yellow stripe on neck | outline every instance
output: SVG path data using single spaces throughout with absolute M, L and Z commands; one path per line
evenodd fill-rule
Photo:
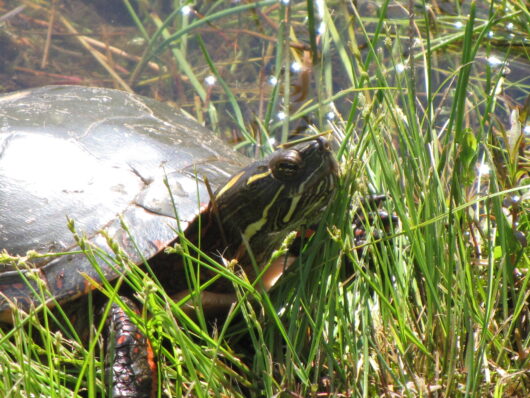
M 268 213 L 269 209 L 273 206 L 284 188 L 284 186 L 281 186 L 273 198 L 263 210 L 262 215 L 260 219 L 248 225 L 243 234 L 244 238 L 247 242 L 250 242 L 251 238 L 267 223 L 268 219 Z
M 217 194 L 216 197 L 216 199 L 218 199 L 227 191 L 234 186 L 237 182 L 242 176 L 245 172 L 246 171 L 243 171 L 239 173 L 231 178 L 222 188 Z

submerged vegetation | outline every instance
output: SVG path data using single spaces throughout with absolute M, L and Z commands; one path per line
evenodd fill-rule
M 49 1 L 0 1 L 0 70 L 2 91 L 51 84 L 77 84 L 115 87 L 173 103 L 253 157 L 268 153 L 278 142 L 329 130 L 341 165 L 342 184 L 319 229 L 302 251 L 297 265 L 289 270 L 271 292 L 264 293 L 243 279 L 233 278 L 240 300 L 226 320 L 212 325 L 202 318 L 190 319 L 146 274 L 131 263 L 130 282 L 146 309 L 136 320 L 152 339 L 160 365 L 159 396 L 294 397 L 428 396 L 530 397 L 529 214 L 530 13 L 524 0 L 489 1 L 232 1 Z M 104 383 L 104 363 L 98 354 L 102 325 L 94 325 L 88 345 L 74 332 L 65 313 L 40 309 L 41 316 L 16 313 L 15 327 L 3 329 L 0 336 L 0 391 L 11 397 L 41 396 L 70 397 L 73 391 L 84 396 L 98 396 Z M 363 197 L 383 192 L 387 198 L 380 206 L 399 221 L 388 224 Z M 15 261 L 0 250 L 0 264 Z M 101 289 L 116 301 L 113 285 Z M 365 233 L 362 241 L 356 236 L 361 226 Z

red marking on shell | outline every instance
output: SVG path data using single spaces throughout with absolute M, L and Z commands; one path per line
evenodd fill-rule
M 55 281 L 55 285 L 59 290 L 63 289 L 64 285 L 64 272 L 62 272 L 58 274 L 56 279 Z
M 157 249 L 157 251 L 160 251 L 166 248 L 167 244 L 166 242 L 158 240 L 153 240 L 152 242 L 155 246 Z
M 85 280 L 83 283 L 83 289 L 84 293 L 87 293 L 93 290 L 96 286 L 92 285 L 92 284 L 89 280 Z

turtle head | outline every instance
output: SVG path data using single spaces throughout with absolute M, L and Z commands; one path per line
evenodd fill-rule
M 223 231 L 226 235 L 226 240 L 233 247 L 249 247 L 255 260 L 259 263 L 267 260 L 273 250 L 279 246 L 289 232 L 317 221 L 331 198 L 336 187 L 338 178 L 338 167 L 326 140 L 320 137 L 314 140 L 293 145 L 286 149 L 277 150 L 264 160 L 252 163 L 232 177 L 227 183 L 218 190 L 215 196 L 216 205 Z M 236 250 L 235 254 L 242 251 Z

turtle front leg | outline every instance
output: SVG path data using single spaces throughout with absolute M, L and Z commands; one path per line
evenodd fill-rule
M 106 322 L 107 331 L 106 364 L 106 374 L 111 398 L 147 398 L 156 396 L 157 378 L 157 372 L 151 345 L 147 338 L 130 319 L 120 306 L 114 303 L 111 307 L 109 316 Z M 128 307 L 138 312 L 136 305 L 130 299 L 123 297 L 122 299 Z

